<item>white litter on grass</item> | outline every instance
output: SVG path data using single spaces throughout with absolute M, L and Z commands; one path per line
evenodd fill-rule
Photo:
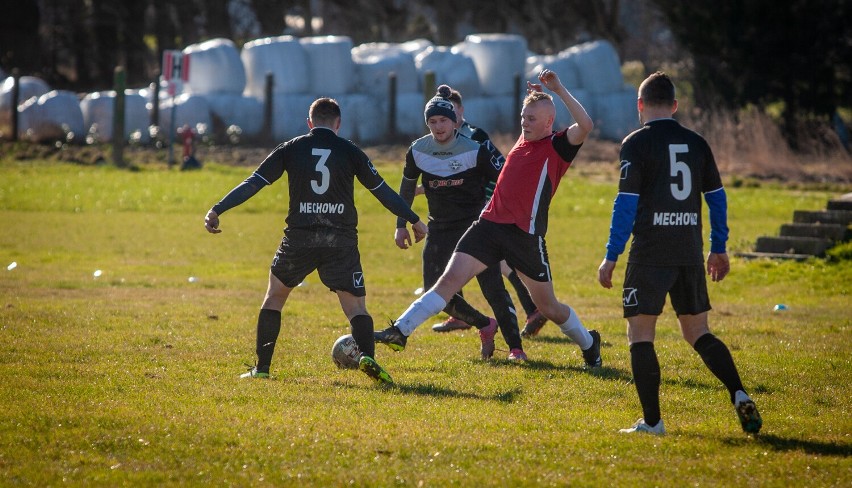
M 103 273 L 102 274 L 102 270 L 98 269 L 93 272 L 93 277 L 96 278 L 100 277 Z
M 420 287 L 414 290 L 414 295 L 421 295 L 424 291 L 423 287 Z
M 16 268 L 17 266 L 17 262 L 13 262 L 9 264 L 6 269 L 10 271 Z
M 190 283 L 194 283 L 198 281 L 198 278 L 193 276 L 191 276 L 188 278 L 188 282 Z

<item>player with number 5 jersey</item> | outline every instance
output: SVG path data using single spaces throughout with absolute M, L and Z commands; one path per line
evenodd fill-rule
M 746 393 L 727 345 L 709 331 L 708 313 L 711 309 L 704 270 L 702 222 L 702 194 L 709 208 L 711 246 L 706 262 L 706 271 L 713 281 L 722 281 L 730 269 L 726 248 L 728 238 L 726 194 L 710 147 L 699 134 L 682 126 L 673 117 L 678 107 L 674 85 L 666 73 L 656 72 L 643 81 L 639 88 L 637 104 L 639 119 L 643 126 L 626 137 L 622 144 L 620 182 L 612 214 L 609 240 L 606 245 L 606 256 L 598 268 L 598 279 L 603 288 L 611 288 L 613 271 L 631 233 L 634 237 L 629 254 L 622 293 L 623 312 L 628 324 L 628 337 L 634 381 L 644 415 L 632 427 L 620 430 L 625 433 L 643 432 L 658 435 L 665 433 L 660 410 L 659 396 L 661 373 L 654 345 L 656 323 L 668 297 L 677 316 L 683 337 L 696 351 L 710 370 L 726 387 L 744 432 L 756 433 L 761 429 L 762 420 L 753 401 Z

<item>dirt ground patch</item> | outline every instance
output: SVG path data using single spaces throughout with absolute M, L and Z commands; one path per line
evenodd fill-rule
M 757 184 L 768 182 L 790 185 L 800 185 L 846 189 L 852 184 L 852 160 L 847 159 L 829 163 L 817 161 L 785 165 L 777 164 L 772 165 L 773 170 L 767 174 L 764 165 L 739 161 L 737 165 L 726 164 L 722 158 L 717 158 L 723 176 L 736 184 Z M 112 162 L 112 147 L 106 145 L 41 144 L 0 142 L 0 159 L 25 160 L 51 160 L 86 165 L 108 164 Z M 575 169 L 585 175 L 595 175 L 609 179 L 617 174 L 620 143 L 591 138 L 586 141 L 575 162 Z M 258 165 L 274 146 L 218 145 L 207 145 L 199 144 L 195 155 L 203 164 L 213 163 L 251 167 Z M 124 159 L 130 168 L 141 168 L 166 164 L 168 159 L 167 151 L 161 148 L 129 146 L 124 149 Z M 408 147 L 406 143 L 363 146 L 364 151 L 378 164 L 398 162 L 402 165 Z M 516 140 L 516 136 L 498 134 L 491 139 L 505 154 Z M 178 167 L 181 160 L 181 148 L 176 145 L 174 156 Z

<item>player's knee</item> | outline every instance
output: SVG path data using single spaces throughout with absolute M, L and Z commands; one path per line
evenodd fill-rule
M 549 320 L 557 324 L 561 324 L 568 320 L 570 316 L 570 309 L 565 305 L 554 300 L 552 301 L 547 301 L 540 304 L 536 302 L 539 311 Z

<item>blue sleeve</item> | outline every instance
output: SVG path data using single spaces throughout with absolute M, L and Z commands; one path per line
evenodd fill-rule
M 623 253 L 628 239 L 632 232 L 633 226 L 637 211 L 639 195 L 627 193 L 619 193 L 615 199 L 611 222 L 609 239 L 606 245 L 607 252 L 606 259 L 612 261 L 617 261 L 619 255 Z
M 232 190 L 219 202 L 211 208 L 217 215 L 221 215 L 226 211 L 243 203 L 260 191 L 262 188 L 270 183 L 256 172 Z
M 723 187 L 716 190 L 705 193 L 704 197 L 709 209 L 709 213 L 711 229 L 710 237 L 712 253 L 726 253 L 726 243 L 728 239 L 729 231 L 727 224 L 727 202 L 726 193 Z

